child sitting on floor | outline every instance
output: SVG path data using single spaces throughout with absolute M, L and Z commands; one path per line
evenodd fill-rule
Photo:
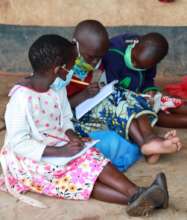
M 159 174 L 151 186 L 144 188 L 139 187 L 125 177 L 122 173 L 118 172 L 102 154 L 93 147 L 83 150 L 88 138 L 84 139 L 77 136 L 75 132 L 71 121 L 72 117 L 71 109 L 67 99 L 65 88 L 57 91 L 53 90 L 50 86 L 56 79 L 62 66 L 66 65 L 69 66 L 70 57 L 69 42 L 57 35 L 44 35 L 36 40 L 29 49 L 29 59 L 33 69 L 33 75 L 13 87 L 10 93 L 10 99 L 6 109 L 5 118 L 7 132 L 4 145 L 1 151 L 0 159 L 4 176 L 5 185 L 10 193 L 20 199 L 30 204 L 42 207 L 40 202 L 20 194 L 21 192 L 30 191 L 49 196 L 66 199 L 86 200 L 91 197 L 103 201 L 121 204 L 128 204 L 127 211 L 129 215 L 137 216 L 146 215 L 157 208 L 167 208 L 168 204 L 168 195 L 165 175 L 163 173 Z
M 158 117 L 158 125 L 165 127 L 172 128 L 187 128 L 187 105 L 179 99 L 173 99 L 170 97 L 165 97 L 158 91 L 160 90 L 155 84 L 155 79 L 157 72 L 157 66 L 160 61 L 167 55 L 169 46 L 166 38 L 162 34 L 158 33 L 150 33 L 143 35 L 134 34 L 130 33 L 125 33 L 114 37 L 110 39 L 109 49 L 103 58 L 103 63 L 106 74 L 107 82 L 115 80 L 119 80 L 122 86 L 138 93 L 144 93 L 150 95 L 150 101 L 154 107 L 154 109 L 157 113 L 159 110 Z
M 175 152 L 181 148 L 181 144 L 179 139 L 176 135 L 176 131 L 172 131 L 166 134 L 164 138 L 160 137 L 153 131 L 152 126 L 157 122 L 157 114 L 152 109 L 146 100 L 142 95 L 139 95 L 118 85 L 113 93 L 106 98 L 90 111 L 83 116 L 75 126 L 76 131 L 85 136 L 96 130 L 110 129 L 116 132 L 124 138 L 126 139 L 130 139 L 134 142 L 139 145 L 143 154 L 146 155 L 148 162 L 155 163 L 159 158 L 160 154 L 167 154 Z M 107 51 L 109 44 L 108 35 L 105 28 L 100 22 L 93 20 L 86 20 L 79 23 L 76 27 L 74 33 L 74 46 L 72 46 L 72 57 L 78 65 L 69 67 L 70 71 L 66 68 L 62 68 L 61 73 L 61 78 L 66 78 L 67 73 L 74 72 L 71 76 L 73 79 L 67 87 L 67 90 L 72 108 L 76 107 L 80 103 L 99 92 L 99 88 L 98 83 L 92 83 L 92 79 L 94 76 L 95 72 L 89 72 L 90 69 L 95 70 L 101 59 Z M 89 86 L 80 85 L 76 84 L 74 80 L 78 80 L 78 79 L 89 83 Z

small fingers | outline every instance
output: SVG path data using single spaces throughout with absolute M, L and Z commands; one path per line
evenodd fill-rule
M 80 139 L 84 142 L 90 142 L 92 139 L 88 137 L 84 137 Z
M 74 140 L 71 142 L 71 146 L 76 147 L 83 147 L 84 143 L 84 142 L 76 140 Z

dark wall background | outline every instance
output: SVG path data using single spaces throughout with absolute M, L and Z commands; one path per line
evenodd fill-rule
M 27 52 L 29 47 L 36 38 L 44 34 L 53 33 L 59 34 L 70 39 L 72 35 L 73 27 L 43 27 L 27 26 L 5 25 L 0 25 L 0 71 L 17 72 L 28 72 L 32 71 L 29 64 L 27 57 Z M 168 74 L 181 75 L 187 73 L 187 61 L 186 57 L 187 51 L 187 27 L 176 27 L 142 26 L 121 26 L 117 27 L 108 27 L 107 29 L 111 37 L 118 34 L 125 32 L 134 32 L 140 34 L 144 34 L 150 32 L 160 32 L 168 39 L 170 47 L 168 56 L 159 64 L 159 71 L 164 74 Z

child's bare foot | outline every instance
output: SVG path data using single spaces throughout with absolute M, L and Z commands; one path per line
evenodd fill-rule
M 151 164 L 154 164 L 159 160 L 160 156 L 159 154 L 153 154 L 155 155 L 150 155 L 146 157 L 147 162 Z M 176 134 L 176 130 L 172 130 L 168 132 L 167 132 L 164 137 L 166 139 L 172 139 L 173 137 L 177 137 Z M 178 151 L 180 150 L 182 146 L 180 142 L 180 140 L 177 144 L 176 142 L 177 147 L 177 151 Z
M 171 130 L 167 132 L 164 136 L 165 139 L 168 139 L 172 137 L 176 137 L 177 135 L 176 134 L 176 130 Z
M 182 146 L 180 140 L 176 135 L 175 131 L 170 131 L 166 133 L 165 138 L 161 138 L 159 137 L 155 138 L 148 142 L 143 145 L 142 146 L 141 150 L 143 154 L 148 155 L 146 156 L 151 156 L 151 155 L 155 157 L 154 159 L 156 158 L 155 155 L 162 154 L 168 154 L 173 153 L 180 150 Z M 152 159 L 153 161 L 153 158 Z M 151 162 L 151 159 L 150 160 Z
M 168 131 L 165 135 L 164 138 L 167 139 L 172 139 L 173 137 L 177 137 L 176 130 L 170 130 L 172 131 Z M 180 151 L 182 147 L 182 145 L 180 141 L 180 138 L 179 141 L 176 143 L 177 147 L 177 151 Z

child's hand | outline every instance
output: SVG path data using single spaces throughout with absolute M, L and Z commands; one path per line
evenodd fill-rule
M 153 98 L 156 94 L 158 92 L 156 91 L 148 91 L 150 92 L 146 92 L 146 94 Z
M 146 99 L 147 99 L 147 100 L 151 106 L 154 106 L 154 97 L 156 94 L 156 92 L 154 91 L 150 91 L 146 93 L 142 96 Z
M 84 146 L 85 141 L 86 142 L 90 142 L 91 140 L 91 138 L 87 137 L 85 137 L 81 138 L 76 135 L 74 136 L 69 137 L 70 141 L 72 141 L 77 143 L 81 145 L 82 146 Z
M 83 146 L 83 142 L 79 136 L 78 138 L 78 135 L 72 130 L 70 129 L 65 132 L 68 137 L 71 143 L 72 142 L 76 142 L 81 145 Z
M 68 137 L 70 141 L 70 142 L 74 142 L 83 147 L 85 142 L 87 142 L 91 141 L 91 139 L 86 137 L 82 138 L 81 138 L 72 130 L 68 130 L 67 129 L 66 134 Z
M 61 156 L 66 157 L 72 156 L 80 152 L 83 148 L 85 142 L 88 142 L 92 140 L 89 138 L 80 138 L 76 136 L 76 133 L 74 137 L 72 136 L 69 143 L 68 143 L 61 148 Z
M 89 98 L 94 96 L 99 92 L 100 88 L 98 83 L 94 82 L 95 83 L 92 83 L 88 86 L 87 87 L 84 91 L 86 98 Z
M 80 139 L 85 143 L 85 142 L 89 142 L 93 140 L 92 139 L 88 137 L 84 137 Z
M 66 131 L 66 135 L 67 135 L 70 141 L 70 142 L 74 142 L 78 144 L 83 147 L 85 142 L 90 142 L 91 140 L 91 138 L 87 137 L 80 138 L 73 130 L 70 129 Z
M 70 142 L 63 146 L 61 149 L 60 155 L 64 157 L 69 157 L 75 155 L 80 152 L 83 148 L 81 144 L 76 141 L 70 141 Z

